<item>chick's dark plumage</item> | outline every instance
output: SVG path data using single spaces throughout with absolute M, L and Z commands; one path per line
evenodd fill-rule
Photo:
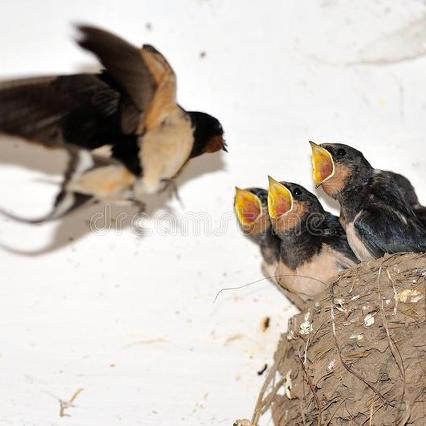
M 334 276 L 340 271 L 356 264 L 358 260 L 350 248 L 344 231 L 337 217 L 324 210 L 316 196 L 298 184 L 286 182 L 278 182 L 270 178 L 268 201 L 269 214 L 274 232 L 280 238 L 280 252 L 277 270 L 277 276 L 282 286 L 306 299 L 311 299 L 325 288 L 328 280 Z
M 341 222 L 344 224 L 350 245 L 361 261 L 381 257 L 386 253 L 409 252 L 407 251 L 420 252 L 426 251 L 426 230 L 421 219 L 421 208 L 418 204 L 417 196 L 411 184 L 405 177 L 391 172 L 374 169 L 360 151 L 344 144 L 324 144 L 313 146 L 314 179 L 318 185 L 322 185 L 325 192 L 340 203 L 341 211 Z M 416 215 L 415 208 L 419 209 L 420 217 Z
M 390 183 L 396 185 L 400 190 L 405 199 L 408 204 L 412 209 L 418 220 L 426 227 L 426 207 L 421 204 L 419 200 L 416 192 L 414 187 L 408 178 L 400 174 L 390 171 L 376 170 L 376 173 L 382 176 L 384 180 L 389 180 Z
M 234 208 L 241 229 L 246 237 L 258 245 L 263 259 L 262 266 L 262 271 L 265 277 L 272 281 L 285 296 L 297 307 L 301 310 L 305 308 L 305 301 L 296 293 L 290 291 L 280 283 L 280 278 L 277 274 L 277 268 L 280 256 L 280 248 L 281 242 L 278 236 L 273 231 L 269 217 L 267 204 L 268 194 L 266 190 L 261 188 L 253 188 L 243 189 L 236 188 L 236 195 L 234 201 Z

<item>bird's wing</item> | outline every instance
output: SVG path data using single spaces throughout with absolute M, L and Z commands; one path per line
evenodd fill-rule
M 409 252 L 412 251 L 417 252 L 426 251 L 426 228 L 423 227 L 414 214 L 408 214 L 404 211 L 399 210 L 393 206 L 386 204 L 370 206 L 360 212 L 354 222 L 354 227 L 367 250 L 376 258 L 380 257 L 387 253 Z
M 151 129 L 158 127 L 169 114 L 180 108 L 176 103 L 177 87 L 177 81 L 175 72 L 163 55 L 151 45 L 144 45 L 141 50 L 141 54 L 151 73 L 157 85 L 157 89 L 140 125 L 140 129 L 144 128 Z
M 120 94 L 98 76 L 89 74 L 79 74 L 66 76 L 26 79 L 12 81 L 0 82 L 0 132 L 23 137 L 30 141 L 49 146 L 55 146 L 65 143 L 69 143 L 92 149 L 114 142 L 121 133 L 119 113 L 119 102 Z
M 422 224 L 426 229 L 426 207 L 420 205 L 415 207 L 414 208 L 413 210 L 417 218 Z
M 80 27 L 81 35 L 80 45 L 95 54 L 106 68 L 100 75 L 86 74 L 28 79 L 0 82 L 0 132 L 13 134 L 48 146 L 69 143 L 90 149 L 94 149 L 104 145 L 120 145 L 123 136 L 143 131 L 145 127 L 158 126 L 171 108 L 176 107 L 176 77 L 166 59 L 152 46 L 146 45 L 140 50 L 111 33 L 92 27 Z
M 386 178 L 388 178 L 390 182 L 392 182 L 398 186 L 405 197 L 407 203 L 411 206 L 415 206 L 419 204 L 418 198 L 414 187 L 410 181 L 404 176 L 400 174 L 390 171 L 378 171 L 379 175 L 382 174 Z
M 338 217 L 327 212 L 325 218 L 326 230 L 326 234 L 323 240 L 341 255 L 342 259 L 343 266 L 348 267 L 358 263 L 358 259 L 350 247 L 347 238 L 346 234 L 340 222 Z
M 110 76 L 114 79 L 117 84 L 130 98 L 141 113 L 147 110 L 152 101 L 156 91 L 158 84 L 155 74 L 143 55 L 141 50 L 119 37 L 107 31 L 97 28 L 89 26 L 78 26 L 81 37 L 78 42 L 81 47 L 95 54 Z

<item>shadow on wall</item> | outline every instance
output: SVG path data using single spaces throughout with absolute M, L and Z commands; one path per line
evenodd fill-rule
M 138 212 L 137 207 L 125 205 L 115 205 L 107 208 L 107 203 L 97 202 L 82 207 L 58 221 L 59 223 L 55 230 L 50 243 L 43 248 L 32 251 L 21 251 L 5 245 L 0 242 L 0 247 L 7 251 L 17 254 L 29 256 L 39 256 L 60 249 L 92 232 L 91 224 L 93 217 L 98 216 L 104 212 L 110 212 L 103 220 L 106 229 L 115 230 L 123 230 L 131 227 L 134 219 Z M 65 156 L 59 150 L 49 149 L 33 144 L 0 138 L 0 165 L 15 165 L 38 172 L 42 172 L 48 175 L 61 175 L 65 168 Z M 176 180 L 179 189 L 189 181 L 206 173 L 212 173 L 224 169 L 222 152 L 204 155 L 190 161 Z M 169 203 L 172 195 L 166 191 L 159 194 L 146 196 L 143 200 L 146 204 L 146 216 L 152 216 L 156 211 L 163 209 L 169 212 L 174 212 Z M 13 210 L 13 206 L 1 205 L 7 210 Z M 118 224 L 115 218 L 120 214 L 120 221 Z M 20 226 L 41 226 L 23 224 Z

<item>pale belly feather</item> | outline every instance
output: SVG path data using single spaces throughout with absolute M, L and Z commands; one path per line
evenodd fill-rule
M 352 250 L 360 261 L 366 261 L 374 259 L 374 258 L 370 253 L 361 239 L 357 231 L 354 226 L 354 223 L 357 219 L 361 213 L 358 213 L 353 222 L 346 225 L 345 229 L 347 237 L 348 242 Z
M 276 269 L 277 282 L 282 286 L 291 292 L 299 295 L 304 299 L 311 298 L 315 296 L 325 289 L 330 279 L 335 276 L 344 269 L 351 264 L 343 255 L 335 251 L 327 246 L 323 246 L 320 254 L 316 255 L 309 261 L 301 265 L 294 270 L 285 265 L 283 262 L 280 261 Z
M 140 156 L 142 164 L 143 176 L 137 183 L 137 192 L 146 193 L 154 193 L 159 191 L 163 186 L 162 179 L 171 179 L 177 174 L 189 158 L 193 145 L 193 131 L 190 120 L 183 111 L 177 110 L 174 114 L 169 116 L 165 124 L 148 133 L 143 136 L 143 141 L 141 145 Z

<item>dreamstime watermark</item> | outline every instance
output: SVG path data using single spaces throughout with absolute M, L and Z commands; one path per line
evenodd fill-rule
M 90 217 L 89 224 L 91 231 L 98 235 L 104 235 L 112 230 L 119 231 L 130 229 L 139 236 L 144 236 L 144 237 L 157 235 L 162 237 L 175 236 L 191 237 L 196 236 L 220 236 L 224 235 L 228 232 L 230 225 L 235 223 L 234 216 L 232 211 L 226 211 L 217 217 L 213 217 L 209 212 L 186 212 L 182 214 L 178 214 L 167 211 L 161 210 L 152 215 L 142 212 L 131 214 L 127 212 L 120 212 L 117 214 L 113 214 L 111 205 L 106 204 L 103 210 L 95 213 Z
M 238 227 L 234 212 L 230 210 L 225 211 L 217 217 L 207 212 L 186 212 L 182 214 L 178 214 L 165 210 L 161 210 L 152 215 L 142 212 L 132 214 L 124 211 L 114 214 L 111 204 L 106 204 L 102 211 L 98 211 L 90 217 L 89 224 L 91 231 L 98 235 L 104 235 L 113 230 L 120 232 L 124 230 L 131 229 L 137 236 L 159 236 L 163 237 L 176 236 L 188 237 L 209 236 L 217 237 L 225 235 L 232 226 Z M 285 227 L 295 236 L 307 235 L 318 236 L 332 235 L 337 229 L 335 224 L 332 228 L 326 223 L 327 214 L 316 212 L 310 214 L 302 220 L 291 212 L 285 216 Z M 270 229 L 269 221 L 263 221 L 264 228 L 257 227 L 257 233 L 261 233 Z

